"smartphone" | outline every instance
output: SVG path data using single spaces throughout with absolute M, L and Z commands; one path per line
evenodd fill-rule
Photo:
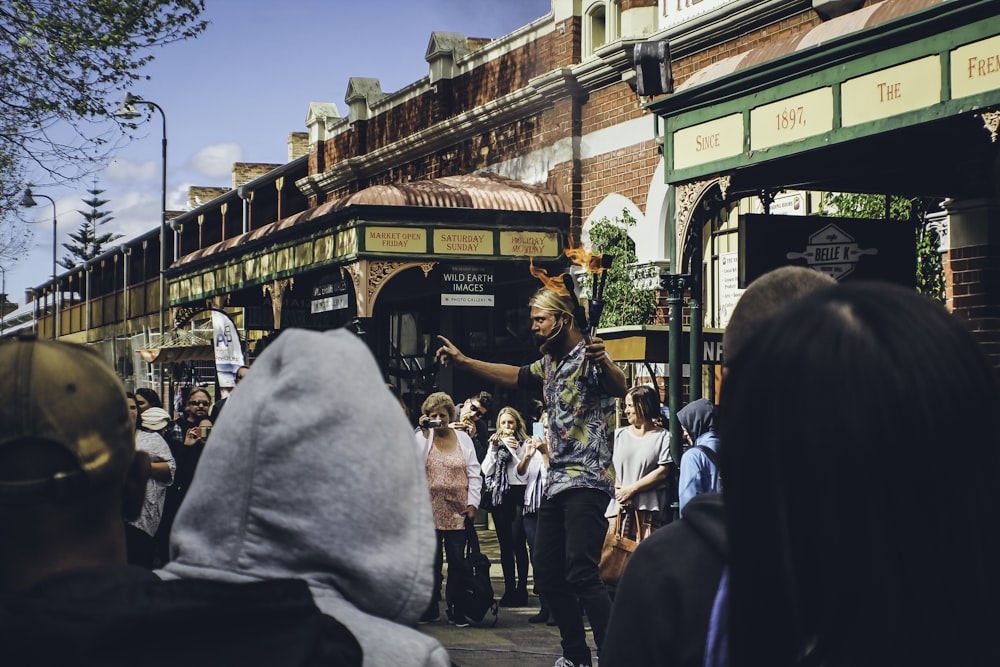
M 212 427 L 210 426 L 200 426 L 199 429 L 199 437 L 202 439 L 207 439 L 211 431 Z
M 544 426 L 542 422 L 535 422 L 532 427 L 532 436 L 539 439 L 544 439 Z
M 426 428 L 438 428 L 444 425 L 443 421 L 439 419 L 435 420 L 428 420 L 424 423 Z

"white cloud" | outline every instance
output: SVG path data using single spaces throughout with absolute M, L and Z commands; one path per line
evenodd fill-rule
M 231 178 L 233 163 L 243 160 L 243 151 L 241 145 L 236 143 L 224 143 L 206 146 L 196 153 L 189 162 L 189 167 L 210 179 L 227 179 Z
M 135 162 L 126 158 L 119 157 L 112 160 L 100 177 L 114 183 L 152 183 L 161 177 L 161 163 L 156 161 Z

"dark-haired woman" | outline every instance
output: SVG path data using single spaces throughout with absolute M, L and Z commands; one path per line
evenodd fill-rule
M 135 392 L 135 398 L 138 406 L 138 410 L 140 415 L 150 407 L 163 408 L 163 404 L 159 396 L 156 391 L 150 388 L 138 388 Z
M 964 325 L 939 304 L 910 290 L 881 283 L 839 285 L 807 296 L 769 323 L 744 348 L 722 385 L 720 433 L 730 565 L 714 609 L 706 665 L 740 667 L 871 667 L 889 665 L 1000 665 L 1000 647 L 993 634 L 1000 621 L 996 600 L 1000 597 L 1000 431 L 998 378 Z

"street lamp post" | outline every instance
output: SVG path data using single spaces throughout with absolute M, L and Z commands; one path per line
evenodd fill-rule
M 7 297 L 5 282 L 5 268 L 0 266 L 0 300 L 0 326 L 0 339 L 3 336 L 5 325 Z
M 113 113 L 115 117 L 125 120 L 134 120 L 142 115 L 135 107 L 136 103 L 146 105 L 158 111 L 162 120 L 162 154 L 161 177 L 161 215 L 159 241 L 160 245 L 159 290 L 159 318 L 160 340 L 161 347 L 166 337 L 165 320 L 165 305 L 167 297 L 165 274 L 167 263 L 167 242 L 168 238 L 166 201 L 167 197 L 167 132 L 166 117 L 162 108 L 154 102 L 143 99 L 130 93 L 126 93 L 122 108 Z M 160 392 L 163 393 L 163 377 L 161 372 Z
M 20 202 L 22 207 L 29 208 L 36 206 L 35 197 L 46 199 L 50 201 L 53 211 L 52 274 L 54 289 L 53 306 L 54 320 L 53 339 L 59 338 L 61 325 L 60 324 L 61 315 L 59 311 L 59 289 L 57 269 L 57 223 L 56 206 L 54 200 L 49 196 L 32 192 L 31 187 L 27 187 Z

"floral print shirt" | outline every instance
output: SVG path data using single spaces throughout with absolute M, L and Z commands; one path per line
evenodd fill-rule
M 586 362 L 585 345 L 581 340 L 565 358 L 557 360 L 548 355 L 520 369 L 518 379 L 519 386 L 525 388 L 541 386 L 546 410 L 548 414 L 550 463 L 545 494 L 550 497 L 570 488 L 595 488 L 613 496 L 615 476 L 611 451 L 608 444 L 608 427 L 614 411 L 615 399 L 601 387 L 597 364 Z

